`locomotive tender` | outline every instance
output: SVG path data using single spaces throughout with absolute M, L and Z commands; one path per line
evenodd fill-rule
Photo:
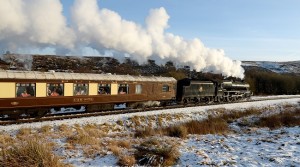
M 182 103 L 217 102 L 225 101 L 228 102 L 248 98 L 252 95 L 249 89 L 249 84 L 245 83 L 237 83 L 229 81 L 216 82 L 208 81 L 200 81 L 188 79 L 176 80 L 171 77 L 139 76 L 103 74 L 80 73 L 48 72 L 26 71 L 18 71 L 2 70 L 0 73 L 0 118 L 42 117 L 52 109 L 59 110 L 63 107 L 73 107 L 77 109 L 81 108 L 81 106 L 85 106 L 87 112 L 95 111 L 112 110 L 116 104 L 126 104 L 126 107 L 134 108 L 157 105 L 166 105 L 177 100 L 178 103 Z

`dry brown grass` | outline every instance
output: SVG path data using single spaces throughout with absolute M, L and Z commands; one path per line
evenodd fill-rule
M 237 119 L 242 117 L 246 117 L 246 116 L 258 114 L 262 112 L 260 109 L 254 108 L 250 108 L 248 109 L 244 110 L 246 111 L 230 111 L 229 113 L 225 113 L 222 115 L 220 117 L 228 122 L 232 122 Z
M 116 122 L 118 125 L 123 126 L 123 124 L 124 124 L 122 120 L 117 120 L 117 122 Z
M 141 125 L 140 118 L 139 116 L 133 116 L 131 119 L 131 120 L 136 127 Z
M 32 130 L 31 128 L 20 128 L 18 132 L 17 136 L 26 136 L 31 134 Z
M 134 136 L 138 138 L 145 138 L 146 137 L 155 135 L 156 133 L 154 129 L 149 127 L 145 127 L 147 128 L 140 130 L 136 130 L 135 135 Z
M 0 154 L 0 166 L 4 166 L 3 167 L 7 166 L 16 167 L 25 166 L 56 167 L 60 167 L 69 166 L 71 165 L 63 164 L 61 161 L 59 157 L 54 154 L 53 155 L 52 148 L 49 144 L 38 141 L 38 139 L 33 139 L 35 140 L 29 139 L 31 140 L 27 140 L 20 142 L 22 143 L 14 143 L 14 144 L 9 146 L 9 147 L 4 148 Z
M 97 125 L 93 124 L 88 124 L 82 127 L 82 131 L 83 131 L 89 135 L 90 137 L 94 137 L 99 138 L 104 136 L 106 134 L 101 130 L 100 129 Z
M 46 125 L 42 126 L 39 130 L 39 132 L 45 134 L 49 134 L 51 132 L 52 128 L 50 125 Z
M 97 145 L 99 144 L 99 140 L 97 138 L 89 136 L 88 134 L 84 133 L 80 133 L 67 137 L 67 142 L 73 145 L 79 144 L 80 145 Z
M 179 126 L 173 126 L 162 129 L 162 133 L 163 133 L 169 136 L 174 137 L 182 138 L 186 138 L 188 134 L 188 130 L 186 126 L 182 125 L 177 125 Z
M 0 134 L 0 148 L 3 147 L 5 147 L 7 145 L 12 144 L 13 140 L 13 139 L 10 135 L 6 134 Z
M 224 119 L 220 118 L 212 118 L 210 117 L 206 120 L 200 121 L 196 121 L 194 120 L 183 124 L 183 126 L 185 126 L 186 127 L 189 134 L 219 134 L 228 132 L 229 128 L 227 123 Z
M 188 134 L 216 134 L 227 133 L 229 130 L 228 123 L 230 123 L 239 118 L 261 113 L 262 111 L 261 109 L 251 108 L 247 109 L 244 111 L 229 111 L 224 108 L 220 108 L 222 109 L 215 109 L 210 111 L 218 113 L 213 115 L 220 115 L 216 117 L 209 116 L 208 119 L 200 121 L 194 120 L 178 125 L 167 127 L 162 127 L 163 125 L 163 120 L 166 119 L 170 119 L 170 115 L 161 115 L 157 116 L 157 122 L 159 127 L 161 127 L 162 128 L 155 129 L 148 127 L 146 129 L 142 130 L 136 130 L 135 135 L 135 137 L 139 137 L 144 138 L 149 136 L 153 136 L 158 134 L 162 134 L 167 135 L 173 137 L 186 138 Z
M 121 155 L 118 160 L 117 164 L 120 166 L 134 166 L 136 164 L 136 160 L 134 156 L 128 155 Z
M 122 147 L 123 148 L 127 148 L 127 149 L 131 148 L 131 144 L 129 140 L 122 140 L 118 142 L 118 146 Z
M 159 117 L 158 115 L 157 122 L 158 126 L 161 127 L 163 126 L 163 122 L 164 118 L 160 115 Z
M 267 117 L 263 117 L 258 120 L 255 124 L 260 127 L 267 127 L 271 129 L 274 129 L 279 128 L 283 126 L 291 127 L 294 126 L 299 126 L 300 124 L 300 109 L 295 110 L 297 111 L 291 112 L 285 112 L 273 115 Z
M 180 155 L 178 149 L 175 145 L 169 145 L 160 141 L 156 139 L 150 139 L 141 144 L 140 146 L 136 148 L 135 157 L 138 164 L 138 165 L 147 166 L 170 166 L 176 164 L 177 161 Z
M 68 137 L 66 136 L 71 136 L 73 133 L 72 128 L 67 125 L 63 124 L 59 126 L 58 125 L 58 130 L 60 135 L 64 136 Z
M 122 149 L 120 148 L 118 142 L 119 144 L 119 142 L 115 140 L 111 140 L 110 142 L 109 140 L 108 150 L 112 152 L 113 154 L 117 156 L 117 157 L 121 155 L 121 153 Z

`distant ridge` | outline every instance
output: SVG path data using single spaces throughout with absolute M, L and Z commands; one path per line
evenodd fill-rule
M 300 61 L 294 61 L 280 62 L 262 61 L 244 61 L 243 60 L 242 65 L 246 70 L 252 68 L 261 68 L 259 69 L 264 70 L 271 71 L 277 73 L 286 73 L 300 75 Z

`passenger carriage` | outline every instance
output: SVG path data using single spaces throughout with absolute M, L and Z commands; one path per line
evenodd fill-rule
M 176 80 L 171 77 L 157 77 L 122 75 L 102 74 L 80 73 L 72 73 L 56 72 L 52 71 L 48 72 L 26 71 L 14 71 L 4 70 L 0 72 L 0 116 L 8 115 L 18 117 L 21 115 L 41 116 L 48 112 L 51 108 L 57 109 L 61 107 L 66 107 L 71 106 L 78 108 L 85 105 L 88 111 L 107 110 L 112 109 L 115 104 L 126 104 L 127 107 L 137 107 L 153 103 L 157 104 L 162 103 L 167 103 L 173 99 L 175 99 Z

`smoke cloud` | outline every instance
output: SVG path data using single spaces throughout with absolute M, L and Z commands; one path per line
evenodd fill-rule
M 205 47 L 201 40 L 197 38 L 191 40 L 187 40 L 180 36 L 167 32 L 169 16 L 163 7 L 156 9 L 151 9 L 145 21 L 145 26 L 124 19 L 117 13 L 108 9 L 98 7 L 97 0 L 75 0 L 71 10 L 71 17 L 68 25 L 63 13 L 63 6 L 59 0 L 25 0 L 9 0 L 11 1 L 0 0 L 0 49 L 15 51 L 22 49 L 39 49 L 43 50 L 47 47 L 53 48 L 58 52 L 62 52 L 72 54 L 78 54 L 87 48 L 103 53 L 110 50 L 118 54 L 122 53 L 131 57 L 140 63 L 144 62 L 148 59 L 153 59 L 161 62 L 172 61 L 182 65 L 187 65 L 198 71 L 221 73 L 225 76 L 244 77 L 244 72 L 240 61 L 234 61 L 225 56 L 224 51 L 219 49 L 213 49 Z

